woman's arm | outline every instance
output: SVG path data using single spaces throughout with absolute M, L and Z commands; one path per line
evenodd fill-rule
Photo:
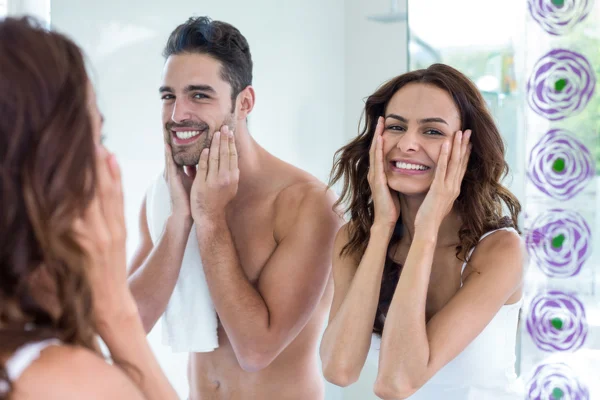
M 424 367 L 428 364 L 429 354 L 428 338 L 425 323 L 425 314 L 427 294 L 433 256 L 436 245 L 437 231 L 427 235 L 416 231 L 412 243 L 386 317 L 386 321 L 382 335 L 379 369 L 374 393 L 383 398 L 394 398 L 398 394 L 404 394 L 411 391 L 421 379 Z
M 353 383 L 358 379 L 368 354 L 379 297 L 382 277 L 388 244 L 393 230 L 385 226 L 374 225 L 371 229 L 371 234 L 367 248 L 360 262 L 350 255 L 343 257 L 339 255 L 342 248 L 348 241 L 348 226 L 344 225 L 338 233 L 334 246 L 333 272 L 334 276 L 334 296 L 328 325 L 322 340 L 320 350 L 324 376 L 330 382 L 340 386 L 347 386 Z
M 347 386 L 357 380 L 367 357 L 379 298 L 382 277 L 388 245 L 399 216 L 399 200 L 396 193 L 391 191 L 387 183 L 383 158 L 383 118 L 379 116 L 369 152 L 369 171 L 367 176 L 373 201 L 374 221 L 370 228 L 370 237 L 363 255 L 352 253 L 344 257 L 340 257 L 341 250 L 349 241 L 349 226 L 345 225 L 339 231 L 335 241 L 333 259 L 334 289 L 334 297 L 329 324 L 322 340 L 320 351 L 325 378 L 336 385 Z
M 111 315 L 104 315 L 98 318 L 98 332 L 108 348 L 112 358 L 115 362 L 139 389 L 144 394 L 144 398 L 150 400 L 159 400 L 178 399 L 177 395 L 162 370 L 148 342 L 144 328 L 132 295 L 127 291 L 122 305 L 118 310 L 113 308 Z
M 523 271 L 523 251 L 519 236 L 510 232 L 498 232 L 481 242 L 471 258 L 471 264 L 477 272 L 470 275 L 456 295 L 426 324 L 425 319 L 425 302 L 430 273 L 433 242 L 430 234 L 417 232 L 402 273 L 387 316 L 382 338 L 378 376 L 375 388 L 376 394 L 385 399 L 402 399 L 411 395 L 444 366 L 465 349 L 481 332 L 510 297 L 521 286 Z
M 177 395 L 159 366 L 148 343 L 135 301 L 128 287 L 126 267 L 126 235 L 121 177 L 115 158 L 100 146 L 97 156 L 98 187 L 94 198 L 83 216 L 75 221 L 73 228 L 82 247 L 88 255 L 90 264 L 87 273 L 92 291 L 93 310 L 97 331 L 106 344 L 112 357 L 140 390 L 146 399 L 166 400 L 177 399 Z

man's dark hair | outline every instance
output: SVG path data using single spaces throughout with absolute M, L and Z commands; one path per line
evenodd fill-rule
M 232 102 L 234 102 L 238 94 L 248 86 L 252 84 L 252 69 L 253 65 L 250 50 L 247 41 L 237 28 L 227 23 L 220 21 L 214 21 L 207 17 L 192 17 L 178 27 L 171 33 L 162 55 L 166 58 L 172 55 L 176 55 L 189 53 L 196 54 L 206 54 L 221 62 L 221 78 L 230 83 L 232 90 Z

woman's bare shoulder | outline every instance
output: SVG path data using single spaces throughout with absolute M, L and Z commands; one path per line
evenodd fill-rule
M 22 375 L 14 385 L 13 400 L 26 400 L 43 398 L 49 400 L 101 399 L 123 399 L 142 400 L 143 396 L 135 385 L 119 367 L 107 363 L 100 355 L 80 346 L 59 345 L 46 348 L 39 357 Z

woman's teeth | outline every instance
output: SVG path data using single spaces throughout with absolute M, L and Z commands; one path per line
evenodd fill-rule
M 430 168 L 422 165 L 405 163 L 406 162 L 395 162 L 396 168 L 402 169 L 413 170 L 425 170 Z
M 202 132 L 199 131 L 177 131 L 175 133 L 178 139 L 189 139 L 198 135 Z

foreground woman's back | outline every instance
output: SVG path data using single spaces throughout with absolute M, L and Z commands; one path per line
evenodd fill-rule
M 127 288 L 125 272 L 125 235 L 120 175 L 115 160 L 100 143 L 102 118 L 97 108 L 94 92 L 86 74 L 84 60 L 79 48 L 66 37 L 43 29 L 33 19 L 0 19 L 0 167 L 0 399 L 176 399 L 176 395 L 161 371 L 148 345 L 136 307 Z M 98 349 L 97 334 L 106 344 L 115 363 L 108 364 Z

